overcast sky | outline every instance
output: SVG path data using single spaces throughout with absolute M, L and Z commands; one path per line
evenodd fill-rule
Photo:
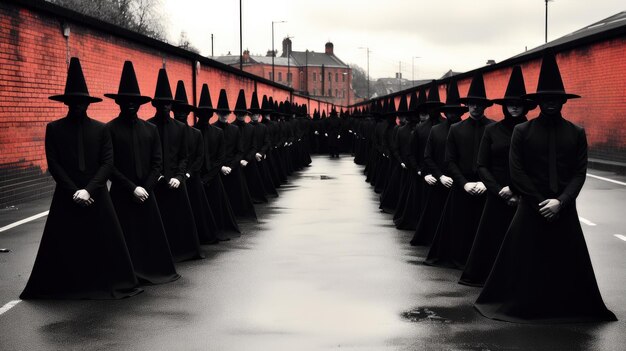
M 288 23 L 275 24 L 275 48 L 282 51 L 282 38 L 288 35 L 293 37 L 293 50 L 323 52 L 325 43 L 329 40 L 334 43 L 335 54 L 346 63 L 358 65 L 366 69 L 367 51 L 358 47 L 370 47 L 370 74 L 371 78 L 392 77 L 401 69 L 404 78 L 410 79 L 415 73 L 415 79 L 438 78 L 450 69 L 461 72 L 482 66 L 490 59 L 500 61 L 544 43 L 545 0 L 395 0 L 375 1 L 353 0 L 243 0 L 243 48 L 264 56 L 271 47 L 271 21 L 284 21 Z M 211 34 L 214 34 L 214 55 L 223 55 L 230 51 L 234 55 L 239 55 L 239 0 L 161 0 L 167 23 L 169 41 L 177 43 L 181 31 L 185 31 L 191 43 L 207 56 L 211 55 Z M 548 40 L 552 40 L 622 11 L 626 10 L 625 0 L 555 0 L 549 3 L 549 17 Z

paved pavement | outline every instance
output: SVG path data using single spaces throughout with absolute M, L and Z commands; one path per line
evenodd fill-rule
M 583 226 L 600 288 L 606 303 L 619 318 L 618 322 L 587 325 L 519 325 L 485 319 L 471 308 L 480 290 L 457 284 L 458 271 L 428 267 L 421 264 L 427 251 L 408 245 L 412 232 L 398 231 L 393 227 L 390 216 L 379 212 L 377 198 L 350 157 L 339 158 L 315 157 L 312 166 L 293 177 L 291 183 L 280 190 L 281 197 L 258 209 L 260 223 L 243 223 L 244 235 L 239 239 L 215 246 L 205 246 L 207 259 L 177 265 L 183 278 L 171 284 L 146 288 L 144 293 L 131 299 L 116 301 L 22 301 L 0 315 L 0 350 L 359 350 L 623 350 L 626 343 L 626 242 L 613 235 L 626 235 L 626 220 L 623 209 L 626 202 L 626 186 L 589 177 L 579 200 L 580 215 L 592 224 Z M 41 218 L 0 233 L 0 247 L 9 247 L 13 252 L 0 254 L 0 307 L 17 299 L 30 273 L 45 220 Z M 0 227 L 48 209 L 49 199 L 8 210 L 0 210 Z M 589 171 L 593 174 L 625 181 L 608 173 Z

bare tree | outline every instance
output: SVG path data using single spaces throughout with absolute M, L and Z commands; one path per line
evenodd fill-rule
M 182 31 L 180 34 L 178 46 L 179 47 L 192 52 L 199 54 L 201 52 L 196 47 L 191 44 L 189 40 L 185 31 Z
M 98 0 L 94 1 L 76 0 L 47 0 L 52 3 L 119 26 L 132 30 L 159 40 L 166 41 L 166 37 L 164 19 L 160 10 L 161 6 L 161 0 Z
M 349 65 L 352 70 L 352 87 L 358 97 L 368 98 L 368 91 L 367 74 L 364 69 L 356 64 L 353 63 Z

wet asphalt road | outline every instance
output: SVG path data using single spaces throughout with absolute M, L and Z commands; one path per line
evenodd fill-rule
M 372 350 L 625 350 L 626 339 L 626 243 L 613 235 L 626 235 L 626 221 L 623 208 L 626 203 L 626 186 L 589 178 L 578 201 L 580 215 L 594 224 L 583 226 L 600 288 L 606 303 L 619 318 L 618 322 L 587 325 L 519 325 L 486 319 L 473 310 L 472 303 L 479 293 L 478 289 L 456 284 L 460 272 L 421 265 L 428 251 L 408 245 L 412 233 L 394 229 L 390 216 L 379 212 L 377 197 L 361 175 L 362 167 L 355 165 L 349 156 L 338 159 L 315 157 L 312 166 L 292 177 L 290 184 L 280 189 L 280 198 L 258 208 L 260 223 L 243 223 L 243 237 L 215 246 L 205 246 L 206 260 L 182 263 L 177 266 L 183 278 L 171 284 L 146 288 L 144 293 L 130 299 L 115 301 L 23 301 L 0 316 L 0 350 Z M 11 247 L 12 253 L 0 253 L 0 306 L 17 299 L 30 273 L 45 221 L 45 217 L 0 233 L 0 247 Z M 12 209 L 0 210 L 0 227 L 48 209 L 49 199 Z M 589 172 L 624 181 L 607 173 Z

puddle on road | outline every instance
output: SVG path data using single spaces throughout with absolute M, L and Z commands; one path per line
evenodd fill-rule
M 448 324 L 453 323 L 453 321 L 449 319 L 444 318 L 438 315 L 435 310 L 430 308 L 424 307 L 418 307 L 420 308 L 413 309 L 409 311 L 402 312 L 402 317 L 412 322 L 430 322 Z

